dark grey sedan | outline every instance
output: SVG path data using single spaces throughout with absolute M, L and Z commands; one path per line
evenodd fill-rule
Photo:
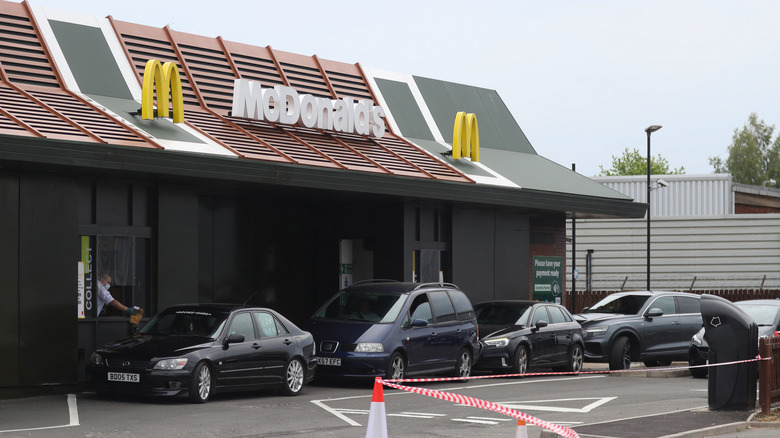
M 582 326 L 585 339 L 585 360 L 593 362 L 608 362 L 611 370 L 629 369 L 632 362 L 641 361 L 648 366 L 666 365 L 676 360 L 687 360 L 690 339 L 701 327 L 702 321 L 699 295 L 682 292 L 637 291 L 614 293 L 606 297 L 580 314 L 574 316 Z
M 530 368 L 552 368 L 557 371 L 580 372 L 583 364 L 583 343 L 581 327 L 573 318 L 566 308 L 557 304 L 532 301 L 493 301 L 480 303 L 475 306 L 483 347 L 482 353 L 474 369 L 501 373 L 524 374 Z
M 281 389 L 286 395 L 297 395 L 306 383 L 313 379 L 316 365 L 314 340 L 311 334 L 300 329 L 280 314 L 270 309 L 250 307 L 240 305 L 198 304 L 173 306 L 156 315 L 137 335 L 110 343 L 94 352 L 91 356 L 86 370 L 99 394 L 116 392 L 160 396 L 187 396 L 192 402 L 205 403 L 213 393 L 225 391 L 242 391 L 268 388 Z

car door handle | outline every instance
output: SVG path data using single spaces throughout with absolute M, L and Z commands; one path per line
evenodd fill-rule
M 261 345 L 257 343 L 253 343 L 251 347 L 256 350 L 260 349 L 261 347 L 262 349 L 262 345 Z
M 282 342 L 286 345 L 290 345 L 292 342 L 290 339 L 286 339 Z

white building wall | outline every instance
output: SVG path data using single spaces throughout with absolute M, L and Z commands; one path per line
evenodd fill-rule
M 651 193 L 650 197 L 651 219 L 660 216 L 692 216 L 725 215 L 734 213 L 734 199 L 731 175 L 727 174 L 708 174 L 704 175 L 651 175 Z M 594 177 L 593 180 L 633 198 L 638 202 L 647 203 L 647 176 Z M 657 182 L 660 178 L 668 183 L 668 187 L 659 187 Z
M 780 214 L 757 214 L 753 215 L 700 215 L 693 217 L 651 215 L 651 288 L 655 290 L 665 289 L 686 290 L 737 289 L 759 289 L 776 289 L 780 288 Z M 592 250 L 592 290 L 646 289 L 647 238 L 647 219 L 616 220 L 576 220 L 576 266 L 579 272 L 576 289 L 585 290 L 587 250 Z M 571 289 L 572 234 L 570 219 L 567 223 L 567 283 Z M 693 208 L 705 211 L 715 207 L 715 203 L 703 202 Z M 699 189 L 711 187 L 714 192 L 721 193 L 717 183 L 709 185 L 705 182 Z

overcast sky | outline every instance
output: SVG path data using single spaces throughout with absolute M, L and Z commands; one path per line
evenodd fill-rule
M 577 171 L 589 177 L 600 173 L 599 165 L 610 168 L 613 156 L 635 147 L 646 156 L 647 139 L 644 128 L 655 123 L 664 127 L 652 135 L 652 155 L 665 157 L 673 169 L 684 166 L 687 174 L 713 173 L 708 158 L 717 154 L 725 159 L 734 130 L 743 126 L 752 111 L 771 126 L 780 123 L 780 2 L 771 0 L 645 1 L 590 0 L 584 1 L 513 1 L 501 2 L 446 0 L 332 1 L 198 0 L 179 1 L 151 0 L 30 0 L 30 4 L 157 27 L 169 24 L 174 30 L 254 45 L 323 58 L 497 90 L 538 153 L 568 168 L 576 162 Z

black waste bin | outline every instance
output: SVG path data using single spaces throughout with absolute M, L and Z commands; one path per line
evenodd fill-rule
M 758 327 L 751 317 L 727 300 L 720 297 L 704 294 L 701 298 L 701 310 L 705 331 L 705 338 L 709 346 L 709 363 L 714 364 L 755 359 L 758 353 Z M 757 361 L 739 364 L 710 367 L 708 375 L 708 402 L 710 410 L 751 410 L 755 408 L 756 396 Z

